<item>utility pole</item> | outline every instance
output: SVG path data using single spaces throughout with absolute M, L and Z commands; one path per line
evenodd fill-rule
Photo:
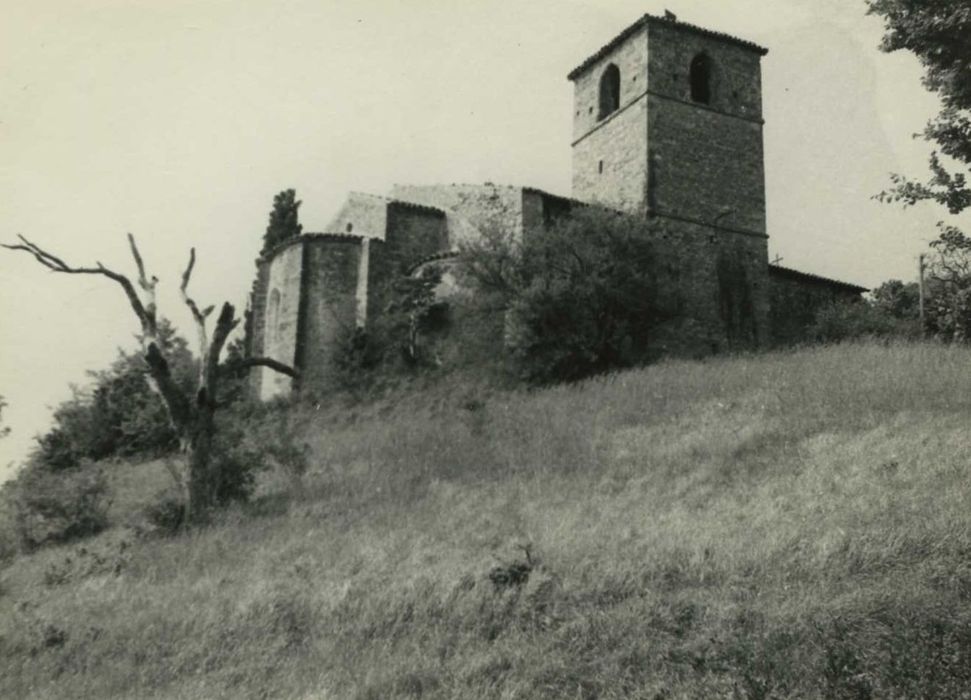
M 919 312 L 920 334 L 922 338 L 926 336 L 925 313 L 925 254 L 921 253 L 918 258 L 919 278 Z

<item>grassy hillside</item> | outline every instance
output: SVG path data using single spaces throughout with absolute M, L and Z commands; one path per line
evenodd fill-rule
M 214 527 L 182 537 L 138 541 L 121 526 L 85 543 L 18 558 L 0 574 L 0 698 L 568 698 L 971 697 L 971 352 L 945 347 L 857 345 L 698 363 L 673 362 L 573 386 L 533 392 L 486 392 L 470 383 L 383 399 L 366 408 L 306 411 L 300 416 L 315 464 L 298 488 L 270 474 L 256 503 L 225 514 Z M 161 466 L 114 466 L 127 503 Z

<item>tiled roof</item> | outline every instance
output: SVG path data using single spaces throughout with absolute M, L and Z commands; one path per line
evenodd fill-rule
M 769 264 L 769 274 L 776 274 L 793 278 L 836 286 L 851 290 L 857 293 L 863 293 L 869 290 L 864 287 L 849 283 L 795 270 L 777 265 Z
M 449 250 L 447 251 L 443 251 L 426 256 L 411 264 L 408 269 L 408 274 L 412 274 L 419 268 L 422 266 L 432 262 L 458 258 L 460 253 L 456 250 Z
M 573 80 L 594 63 L 602 58 L 618 45 L 641 29 L 649 24 L 655 24 L 664 25 L 706 36 L 725 40 L 758 52 L 762 55 L 768 54 L 768 49 L 746 40 L 730 35 L 683 22 L 663 17 L 645 14 L 634 23 L 625 29 L 607 44 L 585 60 L 568 74 L 568 79 Z
M 444 211 L 438 208 L 409 201 L 382 196 L 369 193 L 355 191 L 350 193 L 351 195 L 369 198 L 382 201 L 388 204 L 392 204 L 403 207 L 444 216 Z
M 287 239 L 262 254 L 259 259 L 264 261 L 268 261 L 284 250 L 294 245 L 308 240 L 321 241 L 346 242 L 360 242 L 364 237 L 359 235 L 339 233 L 304 233 Z
M 567 203 L 578 205 L 584 205 L 588 203 L 573 198 L 555 194 L 536 188 L 526 186 L 528 187 L 523 187 L 523 191 L 529 193 L 536 194 L 546 198 L 558 200 Z
M 362 240 L 365 236 L 353 234 L 325 232 L 320 232 L 318 233 L 310 233 L 302 234 L 302 239 L 319 240 L 342 241 L 346 242 Z

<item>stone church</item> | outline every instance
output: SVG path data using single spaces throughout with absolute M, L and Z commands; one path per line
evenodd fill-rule
M 324 377 L 329 367 L 328 356 L 337 334 L 348 327 L 366 328 L 380 309 L 370 292 L 389 270 L 390 251 L 408 251 L 416 265 L 446 264 L 461 243 L 494 228 L 519 236 L 585 204 L 597 204 L 645 218 L 660 255 L 658 287 L 676 299 L 677 315 L 657 332 L 661 352 L 701 354 L 770 346 L 799 340 L 819 307 L 837 300 L 859 298 L 863 288 L 768 263 L 760 61 L 768 51 L 752 42 L 679 21 L 669 14 L 664 17 L 644 15 L 567 74 L 574 86 L 572 196 L 568 198 L 531 188 L 493 185 L 398 185 L 386 196 L 351 193 L 324 233 L 303 234 L 265 253 L 259 261 L 252 302 L 251 352 L 294 365 L 309 384 Z M 265 399 L 290 392 L 292 379 L 257 367 L 252 377 L 256 393 Z

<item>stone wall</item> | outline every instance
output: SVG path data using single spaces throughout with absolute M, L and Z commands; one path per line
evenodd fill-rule
M 361 193 L 352 192 L 348 196 L 338 213 L 327 225 L 326 231 L 335 233 L 384 239 L 387 229 L 387 212 L 388 200 L 382 197 Z
M 660 95 L 695 106 L 700 104 L 691 100 L 690 69 L 692 60 L 699 54 L 705 53 L 711 60 L 711 87 L 709 104 L 698 107 L 737 117 L 759 121 L 762 115 L 760 59 L 764 51 L 724 37 L 706 35 L 687 28 L 661 22 L 653 22 L 648 25 L 649 67 L 648 84 L 653 95 Z
M 765 345 L 770 337 L 762 130 L 760 60 L 763 50 L 735 39 L 669 21 L 646 18 L 626 30 L 570 75 L 575 85 L 574 134 L 574 195 L 577 199 L 607 204 L 635 214 L 647 214 L 658 257 L 658 295 L 670 319 L 658 333 L 657 347 L 662 353 L 699 354 Z M 620 110 L 598 121 L 599 80 L 611 63 L 621 68 Z M 691 63 L 700 54 L 706 55 L 711 67 L 708 103 L 692 101 Z
M 249 310 L 250 314 L 249 324 L 246 328 L 247 335 L 244 340 L 246 353 L 248 357 L 258 357 L 264 355 L 265 316 L 269 279 L 269 263 L 261 258 L 256 261 L 256 275 L 251 290 Z M 250 391 L 253 396 L 261 396 L 261 372 L 251 371 L 248 378 Z
M 763 140 L 761 114 L 759 53 L 724 41 L 673 29 L 665 25 L 651 25 L 648 110 L 649 172 L 648 201 L 651 211 L 758 233 L 766 232 Z M 708 56 L 712 67 L 710 104 L 692 103 L 690 93 L 690 67 L 693 57 L 702 53 Z
M 715 353 L 754 348 L 765 345 L 769 336 L 769 309 L 765 243 L 763 238 L 737 233 L 713 230 L 706 226 L 675 220 L 656 218 L 648 221 L 648 232 L 655 244 L 657 302 L 663 319 L 650 346 L 651 356 L 702 356 Z
M 362 237 L 318 234 L 306 237 L 303 270 L 303 299 L 297 356 L 297 364 L 301 373 L 301 386 L 313 387 L 325 381 L 331 369 L 333 353 L 340 338 L 352 334 L 357 324 L 360 289 L 358 283 L 362 250 Z
M 631 212 L 642 213 L 645 209 L 648 143 L 646 93 L 648 86 L 648 45 L 646 27 L 630 36 L 611 52 L 594 63 L 574 80 L 573 179 L 573 197 L 584 201 L 594 202 Z M 604 72 L 613 63 L 620 71 L 619 110 L 599 119 L 600 81 Z
M 603 204 L 636 215 L 655 244 L 657 301 L 665 318 L 648 350 L 653 356 L 710 354 L 801 340 L 820 306 L 860 296 L 861 288 L 768 265 L 766 226 L 760 59 L 765 50 L 742 40 L 664 18 L 643 17 L 574 70 L 573 200 L 528 188 L 491 185 L 396 185 L 390 199 L 353 192 L 328 227 L 339 234 L 308 234 L 277 249 L 260 262 L 253 289 L 250 351 L 296 365 L 309 385 L 325 380 L 338 336 L 370 322 L 385 308 L 387 283 L 410 262 L 458 249 L 461 244 L 497 230 L 517 238 L 529 230 L 549 225 L 582 202 Z M 499 351 L 477 338 L 481 328 L 489 328 L 488 341 L 501 343 L 501 333 L 479 317 L 452 324 L 462 340 L 451 345 L 454 357 L 465 357 L 462 343 L 478 343 L 490 358 Z M 619 70 L 618 109 L 600 115 L 600 80 L 611 64 Z M 692 100 L 691 64 L 701 54 L 710 66 L 709 99 Z M 260 369 L 254 387 L 263 399 L 290 391 L 290 379 Z M 462 294 L 450 262 L 439 261 L 446 273 L 440 293 L 456 301 Z
M 860 301 L 864 288 L 773 265 L 768 267 L 768 273 L 771 307 L 770 323 L 772 344 L 777 346 L 790 345 L 810 340 L 809 330 L 820 310 L 832 304 Z
M 522 235 L 523 211 L 523 188 L 487 184 L 483 185 L 395 185 L 391 194 L 392 198 L 445 210 L 449 249 L 456 249 L 463 240 L 475 240 L 484 230 L 499 229 L 515 236 Z
M 562 217 L 569 215 L 573 208 L 581 204 L 576 200 L 551 194 L 534 188 L 523 188 L 523 195 L 522 214 L 523 218 L 522 227 L 526 231 L 539 226 L 549 226 Z
M 301 280 L 303 261 L 302 236 L 275 250 L 265 264 L 267 271 L 266 297 L 262 337 L 262 355 L 292 366 L 296 364 L 298 324 L 301 293 Z M 288 394 L 292 387 L 292 379 L 267 368 L 256 368 L 260 398 L 264 400 Z
M 385 238 L 387 245 L 387 254 L 398 258 L 406 270 L 417 261 L 449 249 L 447 222 L 445 213 L 441 210 L 399 201 L 390 201 L 387 208 L 387 232 Z

